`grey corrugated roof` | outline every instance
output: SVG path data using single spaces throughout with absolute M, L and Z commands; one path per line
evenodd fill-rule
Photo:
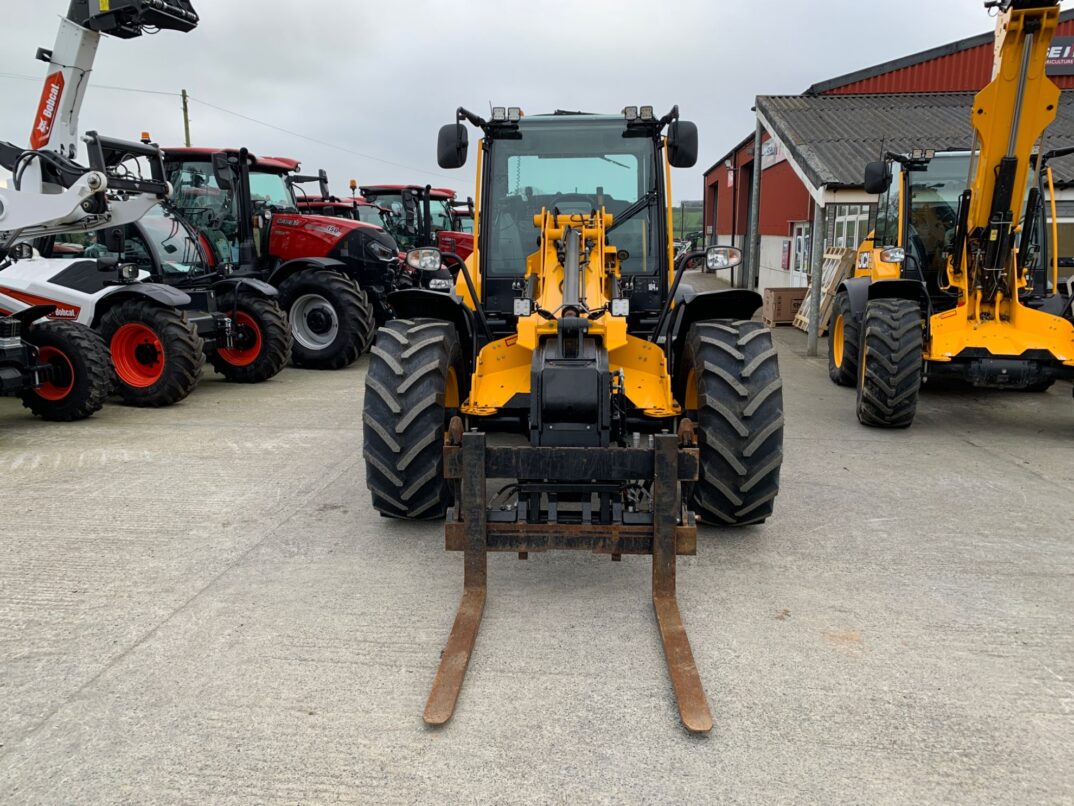
M 905 152 L 915 148 L 942 150 L 969 149 L 973 143 L 969 117 L 974 93 L 930 93 L 926 94 L 797 96 L 761 96 L 757 98 L 757 109 L 771 128 L 771 133 L 781 141 L 815 188 L 861 188 L 865 163 L 880 158 L 883 151 Z M 1046 134 L 1045 149 L 1074 146 L 1074 91 L 1063 92 L 1057 118 Z M 1051 162 L 1059 186 L 1074 186 L 1074 158 L 1068 157 Z

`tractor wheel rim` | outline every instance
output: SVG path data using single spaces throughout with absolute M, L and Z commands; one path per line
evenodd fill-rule
M 36 394 L 43 399 L 54 402 L 62 400 L 68 396 L 74 387 L 75 383 L 75 375 L 73 366 L 67 355 L 60 349 L 50 346 L 44 346 L 38 349 L 38 361 L 51 365 L 53 378 L 35 389 Z
M 844 318 L 842 314 L 837 314 L 832 330 L 832 343 L 834 362 L 836 367 L 841 368 L 843 364 L 844 351 L 845 347 L 844 334 Z
M 151 328 L 141 323 L 131 322 L 121 326 L 112 337 L 110 346 L 113 362 L 117 375 L 124 384 L 137 388 L 146 388 L 152 386 L 163 376 L 165 364 L 165 355 L 162 341 Z
M 248 347 L 222 348 L 218 350 L 218 354 L 228 363 L 234 366 L 247 366 L 254 362 L 261 353 L 263 342 L 261 330 L 254 318 L 245 312 L 239 311 L 235 315 L 234 323 L 236 330 L 236 343 L 242 337 L 243 341 L 250 340 Z
M 339 330 L 339 320 L 334 306 L 325 298 L 318 294 L 305 294 L 295 300 L 289 313 L 293 337 L 302 346 L 311 350 L 321 350 L 327 348 L 336 340 Z

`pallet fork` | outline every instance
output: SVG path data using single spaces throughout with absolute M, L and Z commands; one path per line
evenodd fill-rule
M 655 434 L 652 448 L 577 448 L 487 447 L 484 432 L 463 433 L 462 420 L 453 418 L 444 444 L 444 475 L 455 483 L 456 505 L 450 510 L 446 527 L 446 549 L 464 551 L 464 593 L 423 714 L 426 724 L 443 726 L 452 717 L 476 639 L 487 595 L 487 558 L 490 551 L 516 551 L 523 560 L 529 551 L 585 549 L 617 559 L 623 554 L 652 554 L 652 600 L 683 725 L 692 733 L 707 733 L 712 728 L 712 719 L 676 599 L 676 554 L 696 554 L 696 523 L 678 488 L 698 479 L 699 459 L 692 422 L 683 419 L 678 434 Z M 652 517 L 617 518 L 611 523 L 593 523 L 592 513 L 583 510 L 580 522 L 561 522 L 552 494 L 548 510 L 527 518 L 524 498 L 508 520 L 502 511 L 487 509 L 486 478 L 555 479 L 557 484 L 576 482 L 591 484 L 595 478 L 652 480 Z

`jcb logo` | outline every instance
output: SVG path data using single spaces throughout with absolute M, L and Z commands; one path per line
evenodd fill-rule
M 47 77 L 44 85 L 34 126 L 31 136 L 31 147 L 35 149 L 41 148 L 47 145 L 50 139 L 64 86 L 64 79 L 62 73 L 56 72 Z

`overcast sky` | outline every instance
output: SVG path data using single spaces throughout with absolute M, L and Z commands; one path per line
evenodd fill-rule
M 337 193 L 344 196 L 349 177 L 363 183 L 412 182 L 449 185 L 468 196 L 474 187 L 473 160 L 461 171 L 441 171 L 435 163 L 435 135 L 460 104 L 485 115 L 490 105 L 518 105 L 531 114 L 563 108 L 615 113 L 628 104 L 653 104 L 661 114 L 674 104 L 701 129 L 698 167 L 674 172 L 675 199 L 701 198 L 701 172 L 753 130 L 752 103 L 757 94 L 798 94 L 812 83 L 995 28 L 980 0 L 599 0 L 539 0 L 193 0 L 202 24 L 188 35 L 169 31 L 128 41 L 107 38 L 102 42 L 81 118 L 81 129 L 134 140 L 146 129 L 163 145 L 182 144 L 182 123 L 178 97 L 95 88 L 94 84 L 176 93 L 183 87 L 190 92 L 192 140 L 196 146 L 248 146 L 255 153 L 296 157 L 308 173 L 325 166 Z M 3 0 L 4 22 L 0 31 L 0 139 L 26 144 L 45 66 L 33 58 L 38 46 L 51 48 L 68 0 Z M 331 145 L 316 143 L 213 109 L 202 101 Z

